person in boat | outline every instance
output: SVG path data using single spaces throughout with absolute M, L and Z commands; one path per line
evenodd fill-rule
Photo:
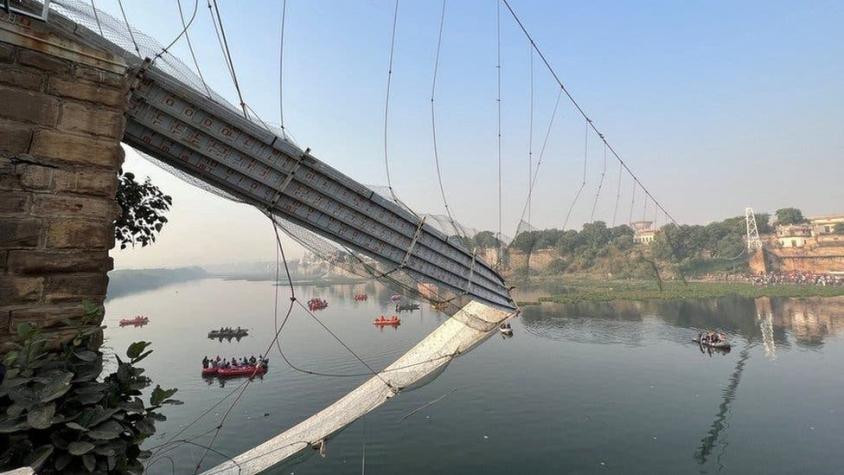
M 209 367 L 209 360 L 207 356 L 204 356 L 202 360 L 202 365 L 204 369 Z
M 250 364 L 255 365 L 257 361 L 254 355 L 252 355 L 249 360 L 250 362 Z

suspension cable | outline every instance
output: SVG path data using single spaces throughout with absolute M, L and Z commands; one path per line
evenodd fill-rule
M 530 184 L 528 194 L 531 195 L 537 181 L 540 169 L 548 142 L 557 113 L 562 95 L 562 89 L 558 93 L 555 103 L 544 137 L 543 143 L 538 158 L 536 167 L 530 181 Z M 529 201 L 526 199 L 520 219 L 520 222 L 524 220 L 525 214 L 528 207 Z
M 562 229 L 565 230 L 569 221 L 572 212 L 586 184 L 586 176 L 588 155 L 589 122 L 587 118 L 584 139 L 584 151 L 583 170 L 582 181 L 568 210 Z
M 118 0 L 118 4 L 120 9 L 126 26 L 138 57 L 142 57 L 140 58 L 143 59 L 137 42 L 135 38 L 131 27 L 128 21 L 122 2 L 122 0 Z
M 604 180 L 606 174 L 607 162 L 607 155 L 606 144 L 604 144 L 603 149 L 603 166 L 598 187 L 596 193 L 591 212 L 590 218 L 590 222 L 594 222 L 594 217 L 597 204 L 601 193 Z
M 384 158 L 387 182 L 388 188 L 394 200 L 397 200 L 392 186 L 389 166 L 388 153 L 388 131 L 390 95 L 392 72 L 395 49 L 395 44 L 397 20 L 397 16 L 399 4 L 399 0 L 396 0 L 395 4 L 393 18 L 389 58 L 386 87 L 384 114 Z
M 183 27 L 182 31 L 166 46 L 159 51 L 152 60 L 153 63 L 164 54 L 168 52 L 168 50 L 176 44 L 181 37 L 186 35 L 189 28 L 195 20 L 198 9 L 198 0 L 194 0 L 194 8 L 189 21 L 185 23 L 180 0 L 177 0 L 178 6 Z
M 530 56 L 530 65 L 529 69 L 530 73 L 530 86 L 529 90 L 530 94 L 529 109 L 529 145 L 528 149 L 529 167 L 528 179 L 529 183 L 527 203 L 527 222 L 531 223 L 532 191 L 531 181 L 533 173 L 533 137 L 534 115 L 534 53 L 532 45 L 529 50 Z
M 213 4 L 212 20 L 215 18 L 214 13 L 216 13 L 215 33 L 217 31 L 218 41 L 221 41 L 221 47 L 233 81 L 238 97 L 240 105 L 243 111 L 244 117 L 248 119 L 248 113 L 239 84 L 230 51 L 221 15 L 216 0 L 208 0 L 209 12 Z M 219 26 L 219 32 L 217 28 L 217 23 Z
M 190 37 L 183 13 L 181 2 L 181 0 L 177 0 L 177 3 L 182 24 L 185 29 L 185 37 L 192 60 L 196 69 L 197 73 L 209 99 L 212 99 L 212 94 L 205 80 L 198 62 Z
M 438 37 L 434 64 L 432 84 L 430 101 L 431 107 L 431 124 L 432 130 L 433 150 L 439 186 L 441 192 L 441 196 L 446 212 L 451 223 L 459 235 L 463 234 L 456 224 L 449 206 L 444 189 L 443 181 L 439 159 L 436 125 L 435 102 L 435 96 L 437 81 L 440 55 L 446 8 L 446 0 L 443 0 L 439 26 Z
M 620 200 L 621 193 L 622 171 L 622 167 L 620 163 L 619 164 L 617 180 L 617 190 L 615 203 L 613 212 L 612 227 L 615 227 L 619 202 Z
M 286 18 L 287 0 L 283 0 L 282 7 L 282 11 L 279 56 L 279 103 L 280 125 L 284 140 L 287 139 L 284 120 L 283 93 L 283 86 L 284 46 L 285 32 Z
M 91 0 L 91 4 L 94 17 L 99 30 L 101 36 L 105 37 L 99 18 L 94 0 Z
M 502 220 L 502 119 L 501 106 L 502 98 L 501 94 L 502 86 L 501 51 L 501 38 L 500 1 L 496 0 L 496 21 L 497 43 L 497 64 L 496 68 L 497 72 L 497 147 L 498 169 L 498 243 L 497 264 L 498 268 L 502 265 L 503 249 Z
M 598 136 L 606 145 L 611 154 L 615 157 L 630 174 L 633 179 L 642 189 L 647 196 L 654 200 L 656 204 L 666 215 L 670 220 L 677 224 L 677 221 L 667 211 L 664 206 L 654 199 L 652 195 L 633 172 L 627 164 L 607 140 L 604 134 L 600 132 L 568 90 L 563 83 L 522 22 L 511 6 L 508 0 L 500 0 L 504 3 L 511 15 L 531 44 L 559 86 L 579 113 L 584 117 L 588 124 Z
M 632 224 L 633 220 L 633 213 L 635 202 L 636 186 L 637 184 L 634 178 L 632 184 L 631 200 L 628 224 Z

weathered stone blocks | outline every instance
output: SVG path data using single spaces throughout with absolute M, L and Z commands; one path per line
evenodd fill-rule
M 0 117 L 23 122 L 47 126 L 55 126 L 58 120 L 59 108 L 59 101 L 55 98 L 34 92 L 0 86 L 0 105 Z
M 79 103 L 69 102 L 65 102 L 61 108 L 61 117 L 58 125 L 59 129 L 72 132 L 78 132 L 103 136 L 111 138 L 121 138 L 125 126 L 125 119 L 122 113 L 116 111 L 103 108 L 99 108 Z
M 0 353 L 7 338 L 20 322 L 27 322 L 45 329 L 55 343 L 75 333 L 65 324 L 66 320 L 82 318 L 87 302 L 101 308 L 107 289 L 107 272 L 114 264 L 108 253 L 114 244 L 114 221 L 121 214 L 115 199 L 118 183 L 117 174 L 124 157 L 120 143 L 125 125 L 124 113 L 127 100 L 128 80 L 118 58 L 87 43 L 71 29 L 64 29 L 61 22 L 19 24 L 12 21 L 0 8 L 0 19 L 4 33 L 0 46 Z
M 118 169 L 122 161 L 122 155 L 119 143 L 113 140 L 104 140 L 65 133 L 53 130 L 39 130 L 35 132 L 30 152 L 34 156 L 59 161 L 70 162 L 81 165 L 91 165 Z
M 43 226 L 40 220 L 32 218 L 4 217 L 0 217 L 0 249 L 21 248 L 34 248 L 42 244 Z

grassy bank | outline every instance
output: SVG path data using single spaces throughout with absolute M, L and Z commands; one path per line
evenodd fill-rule
M 580 280 L 564 283 L 548 288 L 547 295 L 536 298 L 530 298 L 517 302 L 521 305 L 537 304 L 542 302 L 569 303 L 593 301 L 634 300 L 640 301 L 654 300 L 693 299 L 722 297 L 727 296 L 739 296 L 751 298 L 762 297 L 788 297 L 792 298 L 813 297 L 831 297 L 844 295 L 844 287 L 825 287 L 810 285 L 781 285 L 766 287 L 759 287 L 748 283 L 730 282 L 691 282 L 687 284 L 677 281 L 665 282 L 661 291 L 655 281 L 595 281 Z M 541 287 L 535 290 L 542 292 Z

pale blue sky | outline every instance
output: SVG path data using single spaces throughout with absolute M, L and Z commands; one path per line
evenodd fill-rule
M 844 1 L 723 1 L 601 1 L 581 2 L 510 0 L 576 99 L 653 193 L 680 222 L 700 223 L 740 214 L 748 204 L 762 212 L 793 204 L 809 214 L 844 212 Z M 285 122 L 301 146 L 311 148 L 316 156 L 366 184 L 384 184 L 383 145 L 383 109 L 393 1 L 288 0 L 285 58 Z M 455 218 L 477 228 L 497 229 L 496 86 L 495 0 L 450 0 L 447 7 L 437 94 L 438 137 L 446 190 Z M 389 147 L 394 185 L 404 200 L 421 211 L 442 213 L 432 153 L 429 102 L 440 1 L 405 0 L 400 3 L 391 101 Z M 152 176 L 175 200 L 172 218 L 158 245 L 140 252 L 114 253 L 119 266 L 171 265 L 273 257 L 270 227 L 257 213 L 172 181 L 129 154 L 126 168 Z M 267 120 L 278 122 L 278 60 L 281 2 L 219 1 L 245 100 Z M 528 44 L 502 5 L 504 232 L 512 235 L 524 202 L 528 170 Z M 535 194 L 533 222 L 538 227 L 560 227 L 581 179 L 584 123 L 565 102 L 551 136 Z M 213 88 L 231 99 L 235 97 L 213 31 L 204 0 L 191 33 L 205 77 Z M 131 23 L 165 43 L 181 30 L 174 0 L 123 0 Z M 536 57 L 534 152 L 539 148 L 557 90 Z M 588 220 L 601 169 L 601 150 L 592 136 L 586 189 L 568 224 L 575 227 Z M 595 218 L 612 220 L 617 166 L 611 161 Z M 625 180 L 618 222 L 628 220 L 630 182 Z M 119 14 L 116 0 L 97 0 L 98 7 Z M 189 58 L 182 44 L 174 53 Z M 635 218 L 642 213 L 638 193 Z M 192 1 L 183 0 L 183 8 L 191 10 Z

